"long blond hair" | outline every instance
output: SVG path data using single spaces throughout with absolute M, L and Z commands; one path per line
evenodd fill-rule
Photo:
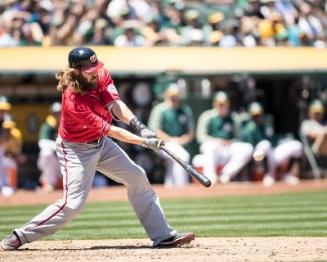
M 58 81 L 57 89 L 59 92 L 63 92 L 67 87 L 71 88 L 75 91 L 83 94 L 85 91 L 80 85 L 76 77 L 76 69 L 72 68 L 66 68 L 56 73 L 56 78 Z

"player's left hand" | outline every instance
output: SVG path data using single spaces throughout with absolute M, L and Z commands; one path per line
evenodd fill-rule
M 164 142 L 160 139 L 156 138 L 145 138 L 142 144 L 143 147 L 148 148 L 154 150 L 159 150 L 162 144 L 163 146 Z
M 146 138 L 156 138 L 156 133 L 152 130 L 149 128 L 145 126 L 144 125 L 143 129 L 140 130 L 140 133 L 141 137 Z

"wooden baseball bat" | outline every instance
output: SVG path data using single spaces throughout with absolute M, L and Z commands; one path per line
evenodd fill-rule
M 183 167 L 187 172 L 190 175 L 197 180 L 203 185 L 206 187 L 208 187 L 211 185 L 211 181 L 206 177 L 203 175 L 199 173 L 190 165 L 182 160 L 173 153 L 167 149 L 164 145 L 161 145 L 160 148 L 162 150 L 166 153 Z

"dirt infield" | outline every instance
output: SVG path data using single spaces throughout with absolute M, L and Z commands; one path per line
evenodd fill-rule
M 198 261 L 218 261 L 222 262 L 237 261 L 314 261 L 327 259 L 327 238 L 273 237 L 275 238 L 198 238 L 189 246 L 181 248 L 165 249 L 154 249 L 148 240 L 141 239 L 133 240 L 113 240 L 71 241 L 47 241 L 35 242 L 27 245 L 19 251 L 9 252 L 0 251 L 0 261 L 50 261 L 117 261 L 181 261 L 185 262 Z
M 144 239 L 107 240 L 53 241 L 40 241 L 24 245 L 21 250 L 12 252 L 5 252 L 0 249 L 0 261 L 110 261 L 192 261 L 308 261 L 327 260 L 327 238 L 317 237 L 296 237 L 238 238 L 198 238 L 188 247 L 169 249 L 152 249 L 150 240 Z M 161 199 L 195 197 L 206 197 L 236 195 L 267 194 L 313 191 L 322 191 L 327 189 L 327 180 L 309 181 L 302 182 L 297 186 L 291 186 L 281 183 L 269 188 L 264 188 L 260 183 L 234 183 L 227 185 L 219 185 L 209 188 L 205 188 L 199 185 L 193 185 L 183 188 L 165 188 L 161 186 L 153 186 Z M 48 193 L 25 191 L 19 191 L 10 197 L 0 197 L 0 206 L 28 205 L 39 204 L 50 204 L 62 196 L 62 191 Z M 127 200 L 126 191 L 123 187 L 110 187 L 103 189 L 93 189 L 89 194 L 88 202 Z
M 271 187 L 263 187 L 261 183 L 232 183 L 224 185 L 219 184 L 209 188 L 206 188 L 197 184 L 192 184 L 186 187 L 176 188 L 168 188 L 158 185 L 153 186 L 155 190 L 161 199 L 177 198 L 226 196 L 239 195 L 270 194 L 286 193 L 291 192 L 318 191 L 327 190 L 327 180 L 310 180 L 308 181 L 302 181 L 299 185 L 295 186 L 288 185 L 284 183 L 277 183 Z M 40 191 L 29 191 L 19 190 L 13 195 L 9 197 L 0 196 L 0 206 L 28 205 L 41 204 L 49 204 L 54 202 L 58 199 L 62 197 L 62 191 L 58 190 L 53 192 L 47 193 Z M 122 185 L 98 189 L 92 189 L 88 198 L 88 202 L 124 201 L 127 201 L 126 189 Z

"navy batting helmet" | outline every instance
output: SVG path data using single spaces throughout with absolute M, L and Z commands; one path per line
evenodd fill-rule
M 90 48 L 81 46 L 82 47 L 78 47 L 71 50 L 68 56 L 69 67 L 78 69 L 79 70 L 89 73 L 94 72 L 103 67 L 103 63 L 97 59 L 96 53 L 91 49 Z

